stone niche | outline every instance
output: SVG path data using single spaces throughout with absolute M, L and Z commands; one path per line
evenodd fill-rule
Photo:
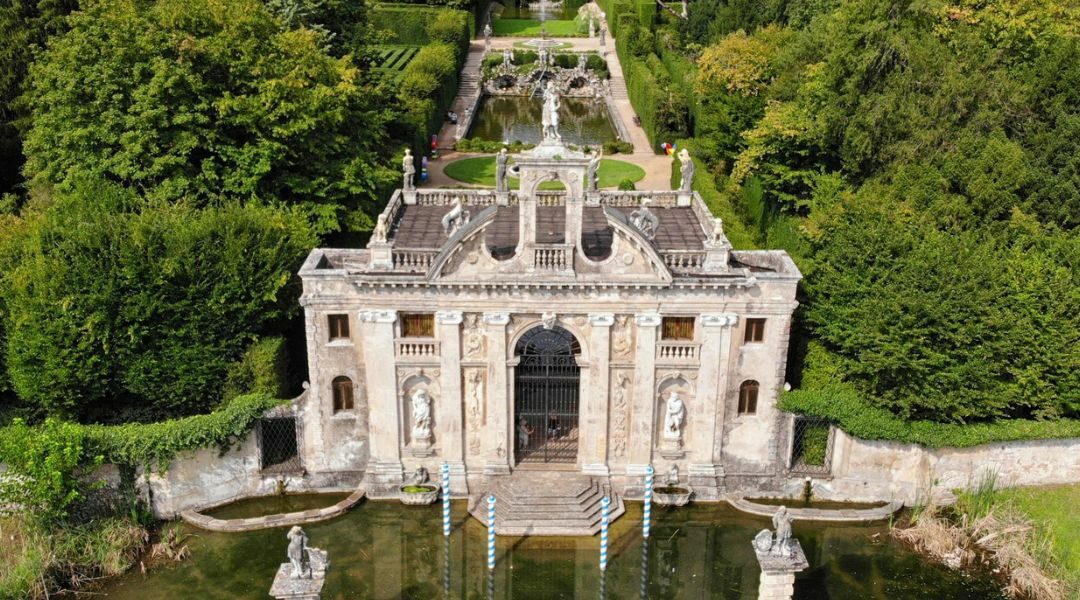
M 428 372 L 420 370 L 418 371 L 408 371 L 402 374 L 399 380 L 399 404 L 401 408 L 402 421 L 401 426 L 406 453 L 418 457 L 427 457 L 434 454 L 434 447 L 436 424 L 436 407 L 440 396 L 437 381 L 438 375 L 436 371 Z
M 688 431 L 692 426 L 690 418 L 692 405 L 695 400 L 694 387 L 691 382 L 692 377 L 680 372 L 662 374 L 658 379 L 656 399 L 656 438 L 659 445 L 658 450 L 665 459 L 674 460 L 683 458 L 685 454 L 685 443 L 688 438 Z M 669 416 L 669 408 L 676 407 L 681 402 L 681 411 Z

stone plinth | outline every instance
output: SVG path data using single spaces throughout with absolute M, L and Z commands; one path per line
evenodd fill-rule
M 755 546 L 755 553 L 761 569 L 758 600 L 789 600 L 793 597 L 795 574 L 807 568 L 808 562 L 798 540 L 792 537 L 788 543 L 790 553 L 786 555 L 780 555 L 769 552 L 760 552 Z
M 281 563 L 269 593 L 269 595 L 280 600 L 321 600 L 321 591 L 324 585 L 328 565 L 327 552 L 315 548 L 309 548 L 310 565 L 308 573 L 301 577 L 294 577 L 294 570 L 291 563 Z

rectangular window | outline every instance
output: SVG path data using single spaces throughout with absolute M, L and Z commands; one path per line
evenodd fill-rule
M 746 326 L 744 336 L 744 343 L 758 342 L 762 342 L 764 338 L 764 330 L 766 319 L 762 318 L 748 318 L 746 321 Z
M 694 335 L 695 317 L 663 317 L 662 322 L 661 340 L 694 340 Z
M 424 313 L 422 314 L 403 314 L 401 317 L 401 336 L 404 338 L 434 338 L 434 315 L 430 313 Z
M 329 337 L 330 341 L 346 339 L 350 338 L 349 327 L 349 320 L 347 314 L 333 314 L 328 315 Z
M 738 415 L 752 415 L 756 413 L 756 408 L 759 386 L 757 382 L 751 381 L 743 383 L 740 389 Z

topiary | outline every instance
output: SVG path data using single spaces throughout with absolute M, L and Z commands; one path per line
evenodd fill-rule
M 634 191 L 636 188 L 634 183 L 630 178 L 625 178 L 619 182 L 618 187 L 619 191 Z

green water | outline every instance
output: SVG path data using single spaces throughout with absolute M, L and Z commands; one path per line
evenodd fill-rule
M 654 510 L 653 533 L 644 556 L 640 530 L 641 504 L 629 503 L 626 514 L 612 525 L 609 566 L 602 580 L 598 567 L 598 538 L 497 538 L 497 566 L 490 578 L 485 565 L 485 528 L 466 514 L 464 502 L 453 503 L 454 532 L 447 542 L 441 534 L 440 506 L 406 507 L 398 503 L 365 501 L 341 518 L 305 526 L 313 545 L 329 551 L 331 566 L 323 598 L 425 599 L 446 598 L 550 599 L 559 598 L 756 599 L 759 570 L 750 545 L 751 538 L 769 523 L 766 519 L 745 515 L 723 504 Z M 796 534 L 807 553 L 811 567 L 797 576 L 796 599 L 979 600 L 1004 598 L 990 581 L 957 574 L 912 554 L 889 538 L 885 525 L 795 524 Z M 155 569 L 145 575 L 134 572 L 97 590 L 111 599 L 210 599 L 265 598 L 279 563 L 285 559 L 285 528 L 241 533 L 197 532 L 190 542 L 193 557 L 176 565 Z
M 889 503 L 881 502 L 846 502 L 810 499 L 812 500 L 807 500 L 792 498 L 748 498 L 752 503 L 774 506 L 785 506 L 789 508 L 805 508 L 835 510 L 853 510 L 878 508 L 886 506 Z
M 538 97 L 530 98 L 518 96 L 489 96 L 482 99 L 468 137 L 492 141 L 539 143 L 541 136 L 542 99 Z M 561 102 L 559 132 L 565 142 L 576 145 L 597 145 L 616 139 L 616 134 L 611 124 L 604 101 L 584 98 L 562 97 Z
M 529 8 L 526 1 L 521 7 L 516 6 L 511 2 L 506 2 L 506 8 L 497 7 L 493 9 L 498 13 L 500 18 L 509 19 L 552 20 L 571 20 L 575 18 L 580 7 L 584 2 L 580 0 L 565 0 L 560 7 L 549 7 L 541 14 L 541 10 Z

